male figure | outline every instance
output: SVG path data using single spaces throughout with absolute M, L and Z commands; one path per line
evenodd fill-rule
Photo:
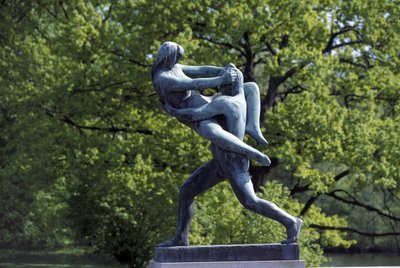
M 249 161 L 247 156 L 233 151 L 227 150 L 219 146 L 212 144 L 213 159 L 195 171 L 184 184 L 180 188 L 178 215 L 178 226 L 174 237 L 157 246 L 162 247 L 185 245 L 189 245 L 188 236 L 190 225 L 194 210 L 194 197 L 220 182 L 227 177 L 236 196 L 244 207 L 254 212 L 277 221 L 286 226 L 287 239 L 282 242 L 286 244 L 297 242 L 302 223 L 302 220 L 294 217 L 281 209 L 271 202 L 261 199 L 256 196 L 248 173 Z M 230 68 L 229 72 L 234 72 L 236 77 L 232 85 L 226 85 L 221 88 L 222 95 L 215 98 L 212 102 L 196 108 L 176 109 L 170 104 L 164 106 L 168 112 L 180 119 L 185 120 L 201 120 L 213 117 L 223 129 L 234 135 L 241 140 L 243 139 L 246 127 L 246 103 L 243 85 L 243 77 L 240 71 L 234 68 Z M 216 115 L 223 115 L 222 119 L 215 119 Z

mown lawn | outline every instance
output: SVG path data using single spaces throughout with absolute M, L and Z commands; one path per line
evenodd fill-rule
M 73 252 L 34 252 L 22 251 L 0 250 L 0 268 L 40 268 L 44 267 L 49 268 L 49 267 L 56 268 L 125 268 L 128 266 L 123 266 L 108 258 L 91 254 L 86 254 L 79 251 Z

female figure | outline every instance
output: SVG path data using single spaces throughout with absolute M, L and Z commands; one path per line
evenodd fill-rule
M 187 108 L 196 108 L 208 103 L 212 102 L 212 98 L 201 95 L 196 90 L 201 91 L 208 88 L 212 88 L 231 83 L 235 78 L 235 73 L 227 71 L 223 68 L 208 66 L 189 66 L 178 64 L 179 59 L 183 55 L 184 51 L 178 44 L 171 42 L 165 42 L 158 51 L 156 59 L 152 67 L 152 77 L 154 86 L 159 96 L 161 103 L 166 111 L 171 107 L 178 109 Z M 263 165 L 270 166 L 270 161 L 268 157 L 254 148 L 246 144 L 235 136 L 224 130 L 214 119 L 210 119 L 193 122 L 177 118 L 183 123 L 191 127 L 199 134 L 222 148 L 246 155 Z M 266 144 L 267 142 L 262 135 L 259 126 L 259 111 L 260 106 L 258 86 L 254 83 L 248 83 L 246 86 L 248 98 L 251 102 L 249 109 L 249 119 L 246 125 L 246 131 L 260 143 Z M 204 76 L 208 78 L 195 78 Z

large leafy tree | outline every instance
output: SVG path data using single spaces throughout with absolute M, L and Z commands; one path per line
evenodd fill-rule
M 306 224 L 302 237 L 302 254 L 311 266 L 321 262 L 319 246 L 349 246 L 354 238 L 367 247 L 374 241 L 358 237 L 398 237 L 399 123 L 399 5 L 394 1 L 208 1 L 44 1 L 1 1 L 0 68 L 1 113 L 0 148 L 1 202 L 4 212 L 0 218 L 2 244 L 49 246 L 70 241 L 85 241 L 95 249 L 113 254 L 121 261 L 140 267 L 150 258 L 152 247 L 172 234 L 175 221 L 175 206 L 179 184 L 197 167 L 210 158 L 207 142 L 162 112 L 150 81 L 150 66 L 158 46 L 166 40 L 174 40 L 186 49 L 185 63 L 223 65 L 232 62 L 242 69 L 247 81 L 257 81 L 262 91 L 262 124 L 270 144 L 264 151 L 274 159 L 271 168 L 252 166 L 251 171 L 256 188 L 264 198 L 272 200 L 291 212 L 303 216 Z M 196 243 L 213 243 L 276 242 L 284 231 L 269 221 L 243 211 L 234 199 L 227 184 L 223 184 L 198 199 L 198 214 L 193 224 L 192 241 Z M 345 231 L 352 235 L 345 240 Z

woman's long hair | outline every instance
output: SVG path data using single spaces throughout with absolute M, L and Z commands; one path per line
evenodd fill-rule
M 162 44 L 158 50 L 156 59 L 155 60 L 152 66 L 151 74 L 153 78 L 160 65 L 171 55 L 174 54 L 178 54 L 183 55 L 184 50 L 181 46 L 176 43 L 169 41 L 167 41 Z

